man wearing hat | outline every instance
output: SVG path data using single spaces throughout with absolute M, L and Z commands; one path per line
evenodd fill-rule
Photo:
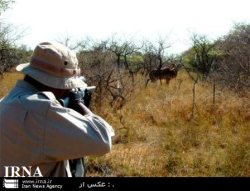
M 0 101 L 0 128 L 1 132 L 0 137 L 0 176 L 25 176 L 23 173 L 29 169 L 31 174 L 35 173 L 40 174 L 45 177 L 72 177 L 72 169 L 70 169 L 69 160 L 81 158 L 88 155 L 102 155 L 110 151 L 112 143 L 111 138 L 114 134 L 112 127 L 101 117 L 94 114 L 79 100 L 73 104 L 76 109 L 63 107 L 57 100 L 68 94 L 71 89 L 78 88 L 86 88 L 87 84 L 82 79 L 76 56 L 72 51 L 60 44 L 45 42 L 37 45 L 33 53 L 30 63 L 18 65 L 16 69 L 25 74 L 24 80 L 18 81 L 13 89 Z M 39 169 L 40 172 L 35 171 Z M 27 170 L 23 172 L 23 169 Z

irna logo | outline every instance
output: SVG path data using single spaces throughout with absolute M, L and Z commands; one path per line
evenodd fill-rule
M 5 176 L 3 177 L 43 177 L 43 176 L 41 172 L 39 167 L 35 167 L 37 168 L 34 170 L 32 170 L 32 166 L 24 167 L 26 166 L 20 166 L 22 167 L 16 166 L 4 166 L 5 172 Z

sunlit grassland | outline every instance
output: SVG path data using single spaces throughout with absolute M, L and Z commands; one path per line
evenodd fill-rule
M 6 95 L 11 89 L 15 84 L 17 80 L 21 79 L 23 78 L 23 74 L 16 72 L 6 72 L 8 73 L 4 73 L 3 76 L 0 76 L 0 98 Z
M 185 71 L 178 72 L 177 78 L 172 80 L 169 85 L 157 83 L 150 83 L 146 89 L 144 84 L 137 84 L 133 99 L 129 100 L 123 108 L 119 110 L 113 110 L 108 105 L 104 106 L 102 112 L 98 114 L 105 118 L 115 129 L 116 135 L 113 139 L 113 147 L 111 152 L 103 156 L 95 157 L 86 157 L 87 172 L 87 176 L 250 176 L 250 109 L 249 92 L 245 95 L 240 97 L 233 92 L 223 89 L 216 88 L 215 106 L 213 104 L 213 95 L 211 83 L 198 83 L 196 90 L 196 100 L 193 118 L 191 115 L 193 102 L 192 83 Z M 13 86 L 17 80 L 22 78 L 22 74 L 12 73 L 7 73 L 0 81 L 0 97 L 6 94 Z
M 249 93 L 243 97 L 236 96 L 236 94 L 227 90 L 216 89 L 215 105 L 213 105 L 213 86 L 207 83 L 198 84 L 196 90 L 196 99 L 193 119 L 191 116 L 193 101 L 192 82 L 184 71 L 180 71 L 176 79 L 172 80 L 169 85 L 157 83 L 150 83 L 147 88 L 141 85 L 136 92 L 133 99 L 130 100 L 125 107 L 120 110 L 113 112 L 107 108 L 103 114 L 107 120 L 112 124 L 116 131 L 113 148 L 112 152 L 102 157 L 88 157 L 88 175 L 91 176 L 250 176 L 250 128 Z

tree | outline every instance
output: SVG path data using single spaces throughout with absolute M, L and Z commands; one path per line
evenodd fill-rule
M 19 59 L 16 53 L 17 53 L 17 50 L 14 43 L 19 37 L 20 39 L 20 35 L 14 34 L 12 32 L 12 25 L 3 23 L 0 19 L 0 75 L 4 72 L 8 71 L 9 70 L 15 65 L 19 63 Z M 0 16 L 8 7 L 9 9 L 10 4 L 14 2 L 13 0 L 0 0 Z
M 201 36 L 194 34 L 192 38 L 193 43 L 192 47 L 185 56 L 185 61 L 187 66 L 198 75 L 198 78 L 203 80 L 206 79 L 209 74 L 212 70 L 216 68 L 217 60 L 221 55 L 221 52 L 215 47 L 215 43 L 213 43 L 209 42 L 205 36 Z
M 193 92 L 192 107 L 192 112 L 190 118 L 193 119 L 196 106 L 195 101 L 196 103 L 196 84 L 201 80 L 207 80 L 208 76 L 210 75 L 212 71 L 216 71 L 217 69 L 218 61 L 222 55 L 222 52 L 217 48 L 215 43 L 213 43 L 208 40 L 207 40 L 206 36 L 202 36 L 195 34 L 194 34 L 191 39 L 193 44 L 191 48 L 186 52 L 183 55 L 183 66 L 191 79 L 192 79 L 193 83 L 192 94 Z M 213 105 L 215 105 L 215 80 L 213 80 Z
M 118 86 L 119 92 L 124 86 L 122 79 L 122 69 L 123 67 L 131 73 L 132 71 L 130 66 L 130 62 L 128 62 L 128 57 L 132 55 L 138 51 L 139 49 L 140 48 L 136 46 L 134 42 L 125 40 L 126 41 L 122 41 L 117 39 L 112 38 L 112 39 L 108 45 L 108 50 L 112 52 L 115 56 L 116 57 L 116 61 L 118 76 Z M 118 94 L 121 95 L 121 92 Z M 133 75 L 132 78 L 133 80 Z
M 14 0 L 0 0 L 0 15 L 6 10 L 9 8 L 11 4 L 15 2 Z
M 80 66 L 83 72 L 83 75 L 86 77 L 88 85 L 94 85 L 96 86 L 96 90 L 93 99 L 93 104 L 98 111 L 102 111 L 102 105 L 108 100 L 109 94 L 109 90 L 112 89 L 112 82 L 114 81 L 113 76 L 113 67 L 109 64 L 112 64 L 112 59 L 111 54 L 107 51 L 106 46 L 106 41 L 99 42 L 95 42 L 89 39 L 79 43 L 84 44 L 84 45 L 81 50 L 80 49 L 77 55 L 79 63 Z
M 21 45 L 21 46 L 16 48 L 16 54 L 19 59 L 19 63 L 26 63 L 30 61 L 33 51 L 25 45 Z
M 167 56 L 166 51 L 170 46 L 165 39 L 159 38 L 159 40 L 155 43 L 149 42 L 145 42 L 144 45 L 144 64 L 143 68 L 145 72 L 146 70 L 146 75 L 148 75 L 151 70 L 156 69 L 160 70 L 163 67 L 167 65 L 171 59 L 171 57 Z
M 86 48 L 85 47 L 85 42 L 83 41 L 74 41 L 72 37 L 67 34 L 64 36 L 58 37 L 58 39 L 56 41 L 61 44 L 65 45 L 67 47 L 72 50 L 77 50 Z
M 218 79 L 220 83 L 231 88 L 240 93 L 245 91 L 245 90 L 249 89 L 250 85 L 250 25 L 244 24 L 237 24 L 230 33 L 223 38 L 218 41 L 217 45 L 223 52 L 223 56 L 220 62 L 218 70 Z

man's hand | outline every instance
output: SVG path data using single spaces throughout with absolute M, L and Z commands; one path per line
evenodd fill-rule
M 87 93 L 89 92 L 85 91 L 84 95 L 82 91 L 70 91 L 67 96 L 63 99 L 60 99 L 59 102 L 60 102 L 62 106 L 73 109 L 74 110 L 82 114 L 82 115 L 91 114 L 93 113 L 88 109 L 89 104 L 90 106 L 91 92 Z M 86 95 L 86 99 L 85 97 Z

